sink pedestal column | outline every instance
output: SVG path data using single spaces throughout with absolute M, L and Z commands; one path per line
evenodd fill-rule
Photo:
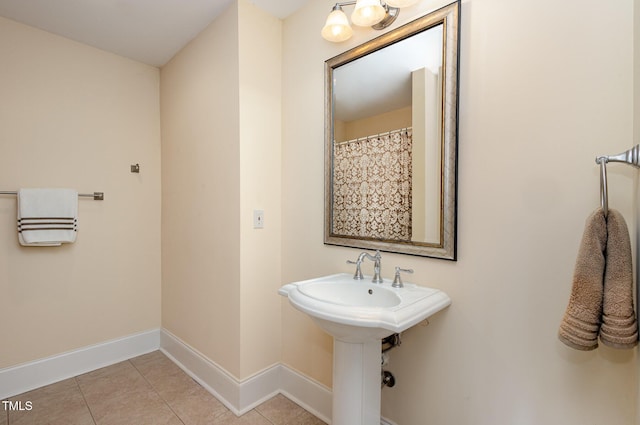
M 346 342 L 334 338 L 333 373 L 333 402 L 332 425 L 380 425 L 381 387 L 381 340 L 375 340 L 364 342 Z

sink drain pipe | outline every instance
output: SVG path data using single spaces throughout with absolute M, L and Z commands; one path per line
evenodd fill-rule
M 400 334 L 396 333 L 383 339 L 382 338 L 381 351 L 381 386 L 382 388 L 386 386 L 392 388 L 395 384 L 395 378 L 392 373 L 388 371 L 383 369 L 388 363 L 388 356 L 387 352 L 395 347 L 401 345 L 401 341 Z
M 381 386 L 382 388 L 386 386 L 390 387 L 390 388 L 394 386 L 395 384 L 395 378 L 391 372 L 383 370 L 382 373 L 382 377 Z

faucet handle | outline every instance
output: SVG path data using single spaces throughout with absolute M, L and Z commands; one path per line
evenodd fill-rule
M 400 273 L 403 272 L 412 274 L 413 273 L 413 269 L 403 269 L 397 266 L 395 268 L 395 276 L 392 285 L 392 287 L 397 288 L 401 288 L 404 286 L 401 277 Z
M 347 260 L 346 263 L 349 264 L 355 264 L 356 266 L 356 270 L 353 277 L 354 280 L 363 280 L 364 278 L 361 269 L 361 265 L 362 261 L 363 260 L 359 259 L 357 261 Z

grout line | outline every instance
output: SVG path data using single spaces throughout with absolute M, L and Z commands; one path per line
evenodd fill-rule
M 171 411 L 180 422 L 181 424 L 185 425 L 184 421 L 167 400 L 158 392 L 156 388 L 129 358 L 127 361 L 143 379 L 147 383 L 149 387 Z M 93 424 L 97 425 L 97 421 L 83 391 L 78 379 L 79 375 L 73 377 L 76 388 L 80 393 L 87 409 L 89 411 Z M 264 418 L 267 423 L 271 425 L 288 425 L 281 422 L 276 418 L 271 419 L 263 414 L 258 406 L 253 409 L 251 409 Z M 3 408 L 3 411 L 0 411 L 0 418 L 5 415 L 7 425 L 11 425 L 9 411 Z M 233 413 L 227 408 L 215 418 L 219 418 L 229 412 Z M 300 407 L 300 411 L 296 419 L 306 411 L 304 408 Z M 193 377 L 189 377 L 198 385 L 201 386 Z M 283 394 L 282 397 L 287 398 Z M 292 424 L 296 422 L 288 422 Z M 4 425 L 1 422 L 0 425 Z
M 94 425 L 97 425 L 97 423 L 94 416 L 92 411 L 87 401 L 84 393 L 81 388 L 77 379 L 77 376 L 74 376 L 73 379 L 76 386 L 82 397 L 86 407 L 89 412 Z
M 169 409 L 182 424 L 185 425 L 184 421 L 182 419 L 179 414 L 175 411 L 169 402 L 159 393 L 155 387 L 147 378 L 136 366 L 130 359 L 126 361 L 128 361 L 144 380 L 159 398 Z
M 261 416 L 268 422 L 273 425 L 278 425 L 269 418 L 263 415 L 259 410 L 254 408 L 253 410 Z
M 169 407 L 182 423 L 185 424 L 181 417 L 178 413 L 174 411 L 169 401 L 164 399 L 157 391 L 153 384 L 147 380 L 146 376 L 131 362 L 133 366 L 143 378 L 158 395 Z M 219 402 L 224 406 L 224 410 L 216 415 L 214 418 L 214 420 L 224 415 L 228 412 L 232 412 L 217 398 L 212 393 L 211 395 L 214 399 Z M 192 376 L 186 373 L 184 370 L 180 369 L 180 372 L 193 381 L 194 384 L 206 391 L 202 385 Z M 175 365 L 173 361 L 167 357 L 167 360 L 171 361 L 172 364 Z M 159 351 L 165 358 L 167 355 Z
M 282 397 L 295 405 L 294 409 L 278 409 L 278 412 L 282 412 L 284 410 L 288 411 L 293 410 L 298 410 L 298 412 L 292 420 L 288 422 L 281 422 L 274 419 L 273 420 L 266 416 L 262 413 L 259 406 L 253 409 L 254 410 L 266 419 L 273 425 L 288 425 L 295 424 L 295 421 L 306 413 L 312 414 L 282 394 L 279 394 L 274 397 L 271 400 L 278 397 Z

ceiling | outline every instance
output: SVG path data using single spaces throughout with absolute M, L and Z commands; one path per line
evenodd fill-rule
M 154 66 L 161 67 L 223 11 L 234 0 L 0 0 L 0 16 L 8 18 L 86 44 Z M 253 4 L 274 16 L 284 19 L 310 0 L 248 0 Z
M 438 25 L 338 67 L 333 71 L 334 118 L 338 120 L 348 122 L 388 112 L 412 105 L 412 72 L 425 68 L 438 75 L 442 63 L 443 25 Z

